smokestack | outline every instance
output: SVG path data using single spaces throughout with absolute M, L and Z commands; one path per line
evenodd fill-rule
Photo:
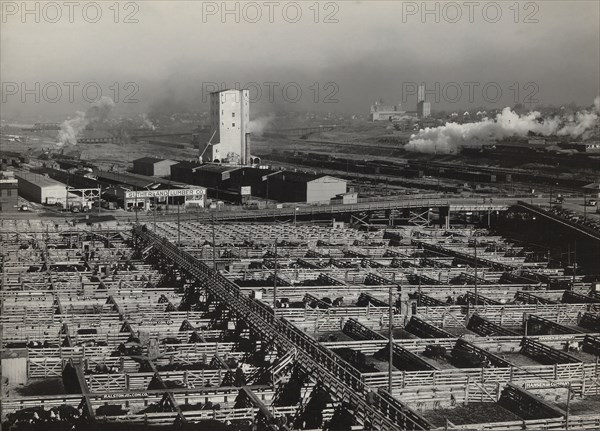
M 250 133 L 245 133 L 245 140 L 244 151 L 243 162 L 241 162 L 245 165 L 251 165 L 251 142 Z

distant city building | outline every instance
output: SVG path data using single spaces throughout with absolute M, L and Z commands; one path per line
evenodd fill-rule
M 431 106 L 430 102 L 420 101 L 417 105 L 417 116 L 420 118 L 427 118 L 431 116 Z
M 200 148 L 204 150 L 203 161 L 244 165 L 250 163 L 249 144 L 249 126 L 249 90 L 234 90 L 233 89 L 210 93 L 210 108 L 211 138 L 204 148 L 201 143 Z
M 589 142 L 577 142 L 573 143 L 573 148 L 580 152 L 591 153 L 600 153 L 600 142 L 596 141 L 591 141 Z
M 426 102 L 425 89 L 425 85 L 418 85 L 417 104 L 417 114 L 418 118 L 427 118 L 431 116 L 431 106 L 430 102 Z
M 395 105 L 383 105 L 383 101 L 381 100 L 371 106 L 370 113 L 370 121 L 398 121 L 406 115 L 406 111 L 401 111 L 401 104 Z
M 425 87 L 424 85 L 420 85 L 418 86 L 417 103 L 424 102 L 425 102 L 426 98 L 425 97 Z

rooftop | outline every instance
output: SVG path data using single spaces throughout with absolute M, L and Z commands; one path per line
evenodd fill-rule
M 46 187 L 57 186 L 66 187 L 66 185 L 60 182 L 40 174 L 23 171 L 15 171 L 15 175 L 19 180 L 23 180 L 36 185 L 40 187 Z
M 153 164 L 164 161 L 171 161 L 167 159 L 156 158 L 152 157 L 143 157 L 133 161 L 133 163 L 138 163 Z M 172 161 L 174 162 L 172 163 L 178 163 L 176 162 Z
M 272 175 L 273 178 L 288 182 L 307 183 L 318 179 L 327 177 L 337 181 L 346 181 L 341 179 L 327 175 L 319 174 L 314 174 L 303 172 L 284 171 L 277 175 Z
M 161 178 L 148 176 L 126 172 L 120 172 L 98 171 L 96 174 L 101 181 L 102 179 L 120 183 L 133 187 L 142 188 L 150 188 L 153 186 L 168 186 L 180 188 L 189 188 L 189 185 L 182 183 Z

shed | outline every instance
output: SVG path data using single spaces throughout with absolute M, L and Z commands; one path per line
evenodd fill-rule
M 172 160 L 166 159 L 162 159 L 150 157 L 142 157 L 144 158 L 137 159 L 133 161 L 133 173 L 149 176 L 166 177 L 171 174 L 171 166 L 177 164 L 178 162 Z

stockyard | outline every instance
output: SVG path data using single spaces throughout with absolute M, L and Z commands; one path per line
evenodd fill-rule
M 176 1 L 52 2 L 0 0 L 1 104 L 0 151 L 0 429 L 12 431 L 435 431 L 600 430 L 600 2 L 588 1 L 420 1 L 202 2 Z
M 7 427 L 23 418 L 48 416 L 59 430 L 85 425 L 97 429 L 185 428 L 242 430 L 259 429 L 473 429 L 506 430 L 529 429 L 596 429 L 600 426 L 598 364 L 600 349 L 599 285 L 550 265 L 545 256 L 511 238 L 481 227 L 411 226 L 381 226 L 345 223 L 279 222 L 182 222 L 89 224 L 79 227 L 43 220 L 2 220 L 2 369 L 9 383 L 2 387 L 2 421 Z

